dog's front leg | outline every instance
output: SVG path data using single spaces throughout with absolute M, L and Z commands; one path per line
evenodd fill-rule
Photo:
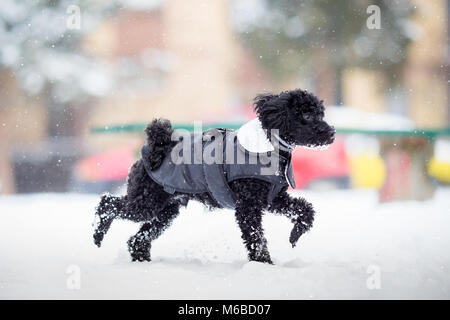
M 302 198 L 295 198 L 291 197 L 288 193 L 284 191 L 279 194 L 272 202 L 269 206 L 268 210 L 274 213 L 281 214 L 289 218 L 294 224 L 294 226 L 291 232 L 289 241 L 294 248 L 300 236 L 311 228 L 313 223 L 315 213 L 312 204 L 308 202 Z
M 268 263 L 272 263 L 267 247 L 267 241 L 264 235 L 264 231 L 262 225 L 262 215 L 264 206 L 261 201 L 258 201 L 258 196 L 247 194 L 247 195 L 239 198 L 236 204 L 236 218 L 242 234 L 242 238 L 247 249 L 249 260 Z

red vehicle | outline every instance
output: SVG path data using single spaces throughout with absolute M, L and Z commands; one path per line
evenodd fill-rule
M 120 187 L 124 185 L 130 169 L 135 160 L 135 147 L 132 145 L 113 149 L 108 151 L 85 157 L 78 162 L 74 169 L 73 179 L 71 189 L 78 192 L 98 193 L 107 192 L 116 192 Z
M 329 146 L 327 150 L 317 150 L 300 147 L 298 147 L 293 151 L 292 161 L 296 184 L 296 189 L 315 188 L 321 186 L 345 187 L 349 187 L 349 167 L 343 139 L 342 137 L 337 136 L 333 144 Z

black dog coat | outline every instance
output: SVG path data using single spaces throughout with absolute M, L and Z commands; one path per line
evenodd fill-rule
M 246 178 L 259 179 L 270 183 L 270 191 L 268 197 L 269 204 L 281 190 L 288 185 L 295 188 L 290 151 L 287 157 L 283 156 L 275 150 L 267 152 L 252 152 L 243 147 L 238 138 L 238 131 L 219 129 L 211 129 L 199 134 L 190 134 L 190 144 L 185 148 L 191 155 L 184 157 L 190 161 L 183 160 L 182 138 L 173 148 L 171 154 L 167 154 L 160 167 L 151 171 L 146 160 L 150 151 L 147 144 L 142 149 L 142 157 L 146 171 L 153 180 L 164 187 L 165 191 L 169 193 L 181 192 L 186 193 L 203 193 L 208 192 L 213 199 L 224 208 L 234 208 L 236 203 L 236 196 L 229 186 L 230 182 L 237 179 Z M 201 157 L 202 152 L 216 156 L 215 151 L 219 150 L 215 163 L 207 163 Z M 275 171 L 271 161 L 278 161 Z M 195 152 L 197 148 L 202 150 L 199 154 Z M 218 148 L 212 148 L 213 141 Z M 286 169 L 280 172 L 282 166 Z M 195 162 L 195 155 L 197 155 L 197 162 Z

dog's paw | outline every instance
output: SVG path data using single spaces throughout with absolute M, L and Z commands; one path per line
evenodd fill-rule
M 272 265 L 274 264 L 271 259 L 270 257 L 266 258 L 258 258 L 248 259 L 251 261 L 257 262 L 270 264 Z
M 260 262 L 265 263 L 273 265 L 274 264 L 270 257 L 265 258 L 258 261 Z
M 132 255 L 131 258 L 132 258 L 132 262 L 142 262 L 146 261 L 150 262 L 151 260 L 150 255 Z
M 132 262 L 138 262 L 151 261 L 150 253 L 149 250 L 130 250 L 129 248 L 129 250 L 131 257 Z
M 305 231 L 304 227 L 300 224 L 302 223 L 296 223 L 293 228 L 290 235 L 289 241 L 294 249 L 295 245 L 296 247 L 297 242 L 300 237 Z
M 104 237 L 104 233 L 100 232 L 95 232 L 93 236 L 94 242 L 95 245 L 100 248 L 101 246 L 102 241 Z
M 151 261 L 150 254 L 150 247 L 151 247 L 150 243 L 148 243 L 142 242 L 142 238 L 137 237 L 133 237 L 128 240 L 128 250 L 131 256 L 131 260 L 134 262 L 135 261 L 141 262 L 146 261 Z
M 273 264 L 273 263 L 270 256 L 268 252 L 262 252 L 264 253 L 254 254 L 250 254 L 249 256 L 249 260 L 252 261 L 264 263 Z

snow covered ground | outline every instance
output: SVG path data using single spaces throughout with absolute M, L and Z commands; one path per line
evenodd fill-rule
M 199 203 L 190 203 L 164 235 L 153 244 L 153 261 L 149 263 L 131 263 L 126 247 L 126 239 L 137 231 L 139 226 L 130 222 L 115 221 L 101 248 L 95 247 L 92 241 L 92 224 L 94 208 L 98 200 L 98 196 L 71 194 L 46 194 L 0 197 L 0 298 L 46 299 L 51 298 L 69 299 L 92 298 L 209 299 L 220 298 L 245 299 L 309 299 L 450 298 L 450 189 L 440 188 L 432 201 L 378 204 L 375 191 L 300 192 L 315 205 L 317 212 L 314 228 L 300 239 L 297 248 L 291 249 L 288 240 L 291 224 L 283 217 L 266 214 L 264 222 L 270 250 L 275 266 L 246 261 L 246 254 L 231 210 L 206 212 Z

